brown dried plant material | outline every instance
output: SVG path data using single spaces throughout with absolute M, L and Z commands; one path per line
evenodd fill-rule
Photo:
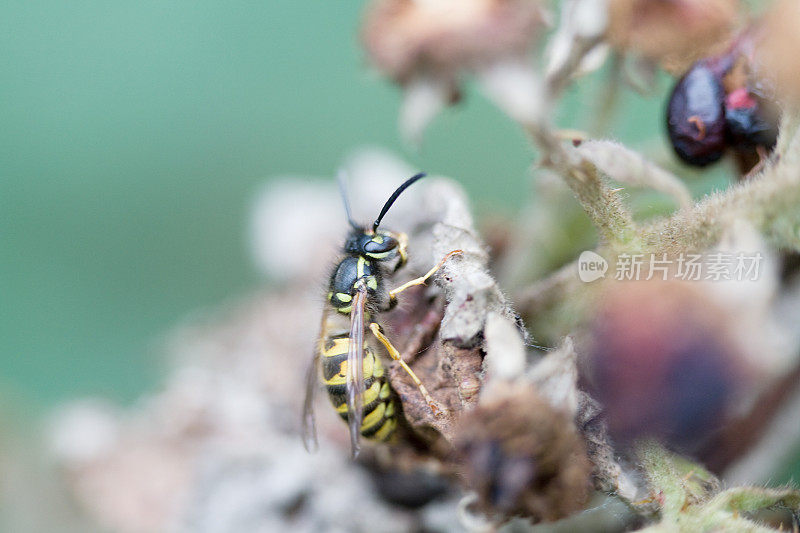
M 757 60 L 760 70 L 774 85 L 779 98 L 788 103 L 797 106 L 800 102 L 800 66 L 797 59 L 797 51 L 800 47 L 800 4 L 793 0 L 779 0 L 772 6 L 763 19 L 759 34 L 760 38 L 756 48 Z
M 612 494 L 630 502 L 635 500 L 639 490 L 637 477 L 617 461 L 616 454 L 608 433 L 607 425 L 602 415 L 602 408 L 592 397 L 578 388 L 578 356 L 573 339 L 567 336 L 560 347 L 544 356 L 525 373 L 525 379 L 534 385 L 538 394 L 554 408 L 570 416 L 571 426 L 581 437 L 582 441 L 586 447 L 587 457 L 591 465 L 591 479 L 596 489 Z
M 591 483 L 592 469 L 583 440 L 575 424 L 578 391 L 574 349 L 569 338 L 561 349 L 529 363 L 523 336 L 515 322 L 493 311 L 487 317 L 484 333 L 486 355 L 479 402 L 476 407 L 462 414 L 455 427 L 455 467 L 462 475 L 465 486 L 476 494 L 477 509 L 491 518 L 506 518 L 518 515 L 537 521 L 552 521 L 569 515 L 585 505 Z
M 524 55 L 532 43 L 542 22 L 541 6 L 536 0 L 376 0 L 368 7 L 363 28 L 363 40 L 371 60 L 380 71 L 402 85 L 421 73 L 430 73 L 455 81 L 461 69 L 478 67 L 506 56 Z
M 610 16 L 607 39 L 615 48 L 632 51 L 661 64 L 670 70 L 680 72 L 697 60 L 707 55 L 717 47 L 725 45 L 738 21 L 740 4 L 737 0 L 610 0 L 609 9 Z
M 463 254 L 445 264 L 436 280 L 442 288 L 448 302 L 442 322 L 440 335 L 443 341 L 449 341 L 460 347 L 467 348 L 480 345 L 487 318 L 493 311 L 512 321 L 519 321 L 517 316 L 488 269 L 489 255 L 485 245 L 475 229 L 464 191 L 454 183 L 446 180 L 430 182 L 421 211 L 432 214 L 438 222 L 431 228 L 432 240 L 430 247 L 433 258 L 440 258 L 453 249 L 462 250 Z
M 462 348 L 457 347 L 454 343 L 448 342 L 442 344 L 441 368 L 443 372 L 451 374 L 455 385 L 460 403 L 463 410 L 468 410 L 477 403 L 482 384 L 483 366 L 483 354 L 481 350 Z
M 458 424 L 456 442 L 456 455 L 461 468 L 465 486 L 478 494 L 478 507 L 490 516 L 498 514 L 507 517 L 518 515 L 529 517 L 536 521 L 553 521 L 579 511 L 587 502 L 590 487 L 589 476 L 591 469 L 583 442 L 575 431 L 568 414 L 555 409 L 530 386 L 520 385 L 509 389 L 503 397 L 496 397 L 464 415 Z
M 586 393 L 581 392 L 579 396 L 578 412 L 576 418 L 576 425 L 584 440 L 587 450 L 587 455 L 592 465 L 592 478 L 595 489 L 611 494 L 616 494 L 630 502 L 636 498 L 637 488 L 634 483 L 625 472 L 622 466 L 617 460 L 615 451 L 608 433 L 607 425 L 603 419 L 602 408 L 599 403 Z
M 399 338 L 411 338 L 407 349 L 403 351 L 404 357 L 433 396 L 447 411 L 436 417 L 406 373 L 397 365 L 392 365 L 389 376 L 391 384 L 401 401 L 405 419 L 418 435 L 433 443 L 443 437 L 446 442 L 452 441 L 453 425 L 463 411 L 472 407 L 477 400 L 482 383 L 484 352 L 484 330 L 489 316 L 495 314 L 515 323 L 518 319 L 488 270 L 489 255 L 475 229 L 463 191 L 454 183 L 447 180 L 431 180 L 421 198 L 420 231 L 411 235 L 411 242 L 419 244 L 417 258 L 423 270 L 454 249 L 462 250 L 461 254 L 446 262 L 435 278 L 435 283 L 443 292 L 447 303 L 439 322 L 439 339 L 422 353 L 417 353 L 419 345 L 414 335 L 423 319 L 432 311 L 438 314 L 440 303 L 429 298 L 425 289 L 406 295 L 401 309 L 385 315 L 387 323 Z

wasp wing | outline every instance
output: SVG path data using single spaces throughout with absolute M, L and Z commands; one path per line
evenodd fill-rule
M 363 368 L 364 346 L 364 321 L 366 297 L 366 289 L 362 283 L 358 288 L 353 298 L 351 310 L 351 324 L 347 362 L 346 395 L 349 429 L 351 438 L 352 454 L 354 458 L 358 455 L 360 448 L 359 441 L 363 415 L 363 401 L 364 389 Z
M 314 404 L 315 392 L 319 384 L 319 372 L 318 368 L 320 356 L 319 355 L 319 350 L 315 350 L 314 354 L 307 370 L 306 377 L 306 388 L 302 419 L 302 436 L 304 445 L 307 451 L 314 452 L 318 450 L 318 443 L 314 411 Z
M 319 368 L 320 354 L 322 350 L 322 341 L 326 338 L 327 311 L 323 311 L 321 322 L 319 340 L 306 373 L 306 388 L 302 419 L 302 436 L 304 445 L 307 451 L 314 452 L 318 449 L 318 443 L 314 411 L 314 405 L 315 393 L 319 385 Z

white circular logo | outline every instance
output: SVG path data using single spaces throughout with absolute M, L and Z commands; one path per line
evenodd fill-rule
M 601 256 L 593 251 L 583 251 L 579 257 L 578 264 L 578 275 L 580 280 L 584 282 L 592 282 L 605 276 L 608 269 L 608 262 Z

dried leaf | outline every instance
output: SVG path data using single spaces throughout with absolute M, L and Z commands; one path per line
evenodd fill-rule
M 527 379 L 536 385 L 538 392 L 556 408 L 565 410 L 572 416 L 577 415 L 580 391 L 577 386 L 578 373 L 577 368 L 577 356 L 572 339 L 568 336 L 558 349 L 547 354 L 527 372 Z

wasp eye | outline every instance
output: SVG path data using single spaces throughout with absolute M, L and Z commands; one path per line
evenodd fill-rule
M 364 244 L 364 251 L 367 253 L 381 253 L 390 251 L 398 246 L 397 240 L 391 237 L 383 235 L 377 235 L 376 237 Z

